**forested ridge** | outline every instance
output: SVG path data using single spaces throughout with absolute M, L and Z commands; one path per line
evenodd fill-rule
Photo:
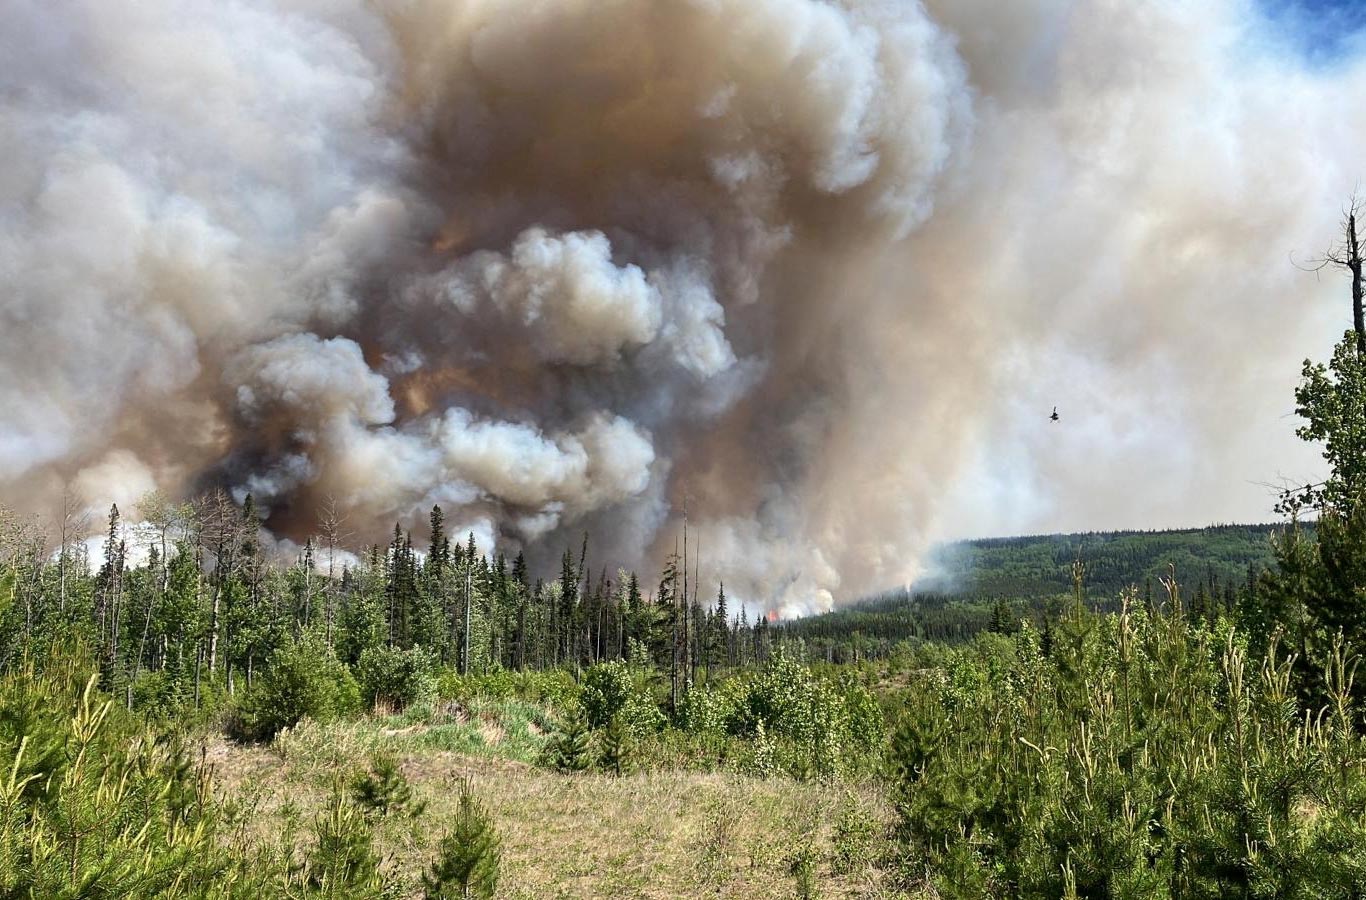
M 1283 524 L 1223 525 L 1177 530 L 1099 532 L 979 539 L 941 546 L 930 558 L 931 573 L 908 588 L 890 591 L 830 612 L 778 624 L 784 635 L 805 640 L 814 654 L 833 660 L 851 659 L 856 654 L 886 654 L 897 642 L 909 639 L 966 640 L 978 632 L 1025 616 L 1040 624 L 1048 615 L 1056 616 L 1061 600 L 1073 594 L 1072 569 L 1075 562 L 1084 565 L 1087 603 L 1094 609 L 1117 609 L 1123 591 L 1133 588 L 1149 600 L 1164 578 L 1175 577 L 1188 586 L 1196 610 L 1216 604 L 1231 610 L 1274 560 L 1272 538 L 1287 527 Z M 1299 526 L 1312 535 L 1312 522 Z
M 978 600 L 997 598 L 1040 599 L 1070 593 L 1070 566 L 1078 560 L 1086 566 L 1088 591 L 1094 596 L 1116 598 L 1124 588 L 1154 582 L 1174 569 L 1184 582 L 1223 586 L 1246 582 L 1249 568 L 1260 571 L 1273 561 L 1269 538 L 1286 526 L 1282 523 L 1256 525 L 1224 525 L 1174 530 L 1096 532 L 984 539 L 949 544 L 931 557 L 931 574 L 916 585 L 925 591 Z

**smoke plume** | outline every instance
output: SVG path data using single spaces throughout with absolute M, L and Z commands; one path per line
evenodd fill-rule
M 1306 277 L 1287 258 L 1321 249 L 1358 176 L 1366 119 L 1349 114 L 1366 89 L 1366 67 L 1350 52 L 1311 65 L 1250 0 L 1187 3 L 859 0 L 147 0 L 0 0 L 0 284 L 0 489 L 8 502 L 43 513 L 67 484 L 99 508 L 155 488 L 179 496 L 217 485 L 257 500 L 277 536 L 301 540 L 335 501 L 357 541 L 379 539 L 399 519 L 415 529 L 437 503 L 455 524 L 548 561 L 588 530 L 599 561 L 651 567 L 673 546 L 685 506 L 706 576 L 753 607 L 813 610 L 912 578 L 932 541 L 972 533 L 1266 518 L 1270 500 L 1253 482 L 1313 469 L 1286 419 L 1299 357 L 1322 354 L 1343 324 L 1336 283 Z

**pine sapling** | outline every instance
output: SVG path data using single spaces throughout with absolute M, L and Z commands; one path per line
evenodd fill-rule
M 413 803 L 413 791 L 394 756 L 384 753 L 377 753 L 372 757 L 370 771 L 358 773 L 353 779 L 351 785 L 351 797 L 363 810 L 385 818 L 392 813 L 405 814 L 415 819 L 426 809 L 426 803 Z
M 548 746 L 549 760 L 554 767 L 563 772 L 580 772 L 586 770 L 592 763 L 589 727 L 582 705 L 576 703 L 571 708 L 566 718 L 560 722 L 557 733 Z
M 439 847 L 439 854 L 429 871 L 422 875 L 425 900 L 473 900 L 493 897 L 498 883 L 501 857 L 500 840 L 489 812 L 474 795 L 469 778 L 461 782 L 459 808 L 453 829 L 442 838 Z
M 308 859 L 305 868 L 308 887 L 339 896 L 349 896 L 361 890 L 378 888 L 380 882 L 378 857 L 373 846 L 373 833 L 361 810 L 348 800 L 337 783 L 327 805 L 315 823 L 316 845 Z
M 621 720 L 621 715 L 611 717 L 601 735 L 601 752 L 598 765 L 605 771 L 615 776 L 622 776 L 630 770 L 632 749 L 630 733 Z

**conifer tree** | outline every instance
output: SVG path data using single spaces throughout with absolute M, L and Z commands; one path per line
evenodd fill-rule
M 631 737 L 629 731 L 622 722 L 622 717 L 619 713 L 611 717 L 601 734 L 601 752 L 598 765 L 605 771 L 616 776 L 622 776 L 629 771 L 631 751 Z
M 351 781 L 351 797 L 361 808 L 383 817 L 396 813 L 416 817 L 424 811 L 425 803 L 413 804 L 412 788 L 402 773 L 395 758 L 389 753 L 376 753 L 371 760 L 369 771 L 358 773 Z
M 316 845 L 307 862 L 307 882 L 310 887 L 334 896 L 348 896 L 365 889 L 373 890 L 379 886 L 379 858 L 373 847 L 373 832 L 360 810 L 346 798 L 337 784 L 328 803 L 315 822 Z
M 583 706 L 578 703 L 574 703 L 559 724 L 557 732 L 547 747 L 550 760 L 553 766 L 563 772 L 580 772 L 586 770 L 592 763 L 589 726 Z
M 426 900 L 482 900 L 493 897 L 498 884 L 501 858 L 500 840 L 490 814 L 474 795 L 469 779 L 462 780 L 457 816 L 452 830 L 442 838 L 437 859 L 421 878 Z

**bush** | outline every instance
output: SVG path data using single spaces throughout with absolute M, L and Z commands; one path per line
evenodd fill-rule
M 516 699 L 526 702 L 563 708 L 578 700 L 579 688 L 570 673 L 560 669 L 545 671 L 524 671 L 500 670 L 484 674 L 459 675 L 454 669 L 446 668 L 441 671 L 436 682 L 440 699 L 454 701 L 467 705 L 478 699 L 490 699 L 499 700 Z
M 633 669 L 623 661 L 597 663 L 586 672 L 580 697 L 590 727 L 602 728 L 615 719 L 634 736 L 643 736 L 660 730 L 668 721 L 656 704 L 646 681 L 646 675 Z
M 814 676 L 810 670 L 788 657 L 779 655 L 745 687 L 731 716 L 729 727 L 733 733 L 746 736 L 763 734 L 763 740 L 771 745 L 762 755 L 780 770 L 799 778 L 845 774 L 872 762 L 872 751 L 884 740 L 885 728 L 880 708 L 869 692 L 850 677 L 840 686 Z
M 735 719 L 741 700 L 734 682 L 725 682 L 720 687 L 693 685 L 687 690 L 679 706 L 678 723 L 681 728 L 695 734 L 724 734 Z
M 364 700 L 370 707 L 387 706 L 396 711 L 415 705 L 430 703 L 437 698 L 436 662 L 434 658 L 420 646 L 404 650 L 392 647 L 372 647 L 363 651 L 357 665 L 357 677 Z
M 360 708 L 360 692 L 355 680 L 348 669 L 318 637 L 311 635 L 279 648 L 272 657 L 269 670 L 239 701 L 229 720 L 229 732 L 237 738 L 249 740 L 269 740 L 284 728 L 291 727 L 306 717 L 324 723 L 355 713 Z
M 622 661 L 610 661 L 596 664 L 587 670 L 584 676 L 580 700 L 591 728 L 601 728 L 617 716 L 625 706 L 632 693 L 633 681 L 629 667 Z

